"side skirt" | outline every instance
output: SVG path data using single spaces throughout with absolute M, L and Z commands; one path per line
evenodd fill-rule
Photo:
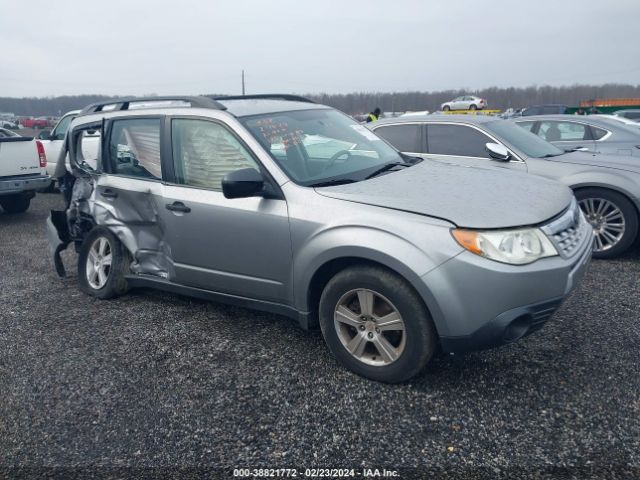
M 234 305 L 250 309 L 268 312 L 289 317 L 297 321 L 301 328 L 306 330 L 310 329 L 310 312 L 301 312 L 289 306 L 277 303 L 259 300 L 223 293 L 177 284 L 164 279 L 148 275 L 127 275 L 126 277 L 128 284 L 131 288 L 151 288 L 209 301 Z

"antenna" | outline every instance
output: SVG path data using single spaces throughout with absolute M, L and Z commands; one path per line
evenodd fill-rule
M 242 94 L 244 97 L 245 93 L 245 81 L 244 68 L 242 71 Z

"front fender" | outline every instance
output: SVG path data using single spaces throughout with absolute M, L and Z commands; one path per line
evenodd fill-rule
M 424 242 L 413 241 L 406 236 L 373 227 L 353 226 L 343 226 L 326 228 L 318 232 L 305 242 L 299 250 L 295 252 L 293 261 L 294 301 L 296 308 L 301 311 L 310 311 L 311 307 L 308 303 L 308 294 L 314 274 L 324 265 L 334 260 L 344 258 L 361 258 L 366 261 L 375 262 L 395 271 L 409 282 L 420 294 L 433 315 L 437 316 L 437 306 L 429 289 L 422 281 L 421 277 L 464 250 L 451 238 L 448 227 L 432 225 L 428 226 L 416 222 L 415 227 L 424 229 Z

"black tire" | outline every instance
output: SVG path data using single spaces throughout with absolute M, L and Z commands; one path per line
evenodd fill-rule
M 356 266 L 344 270 L 338 273 L 328 282 L 320 298 L 319 319 L 322 332 L 329 349 L 341 364 L 361 376 L 387 383 L 396 383 L 404 381 L 418 374 L 425 366 L 436 351 L 437 335 L 432 319 L 417 293 L 406 281 L 391 271 L 376 266 Z M 367 364 L 353 356 L 341 342 L 334 323 L 334 313 L 340 299 L 346 294 L 354 289 L 368 289 L 382 295 L 392 303 L 400 314 L 404 323 L 405 342 L 403 351 L 396 360 L 386 365 L 377 366 Z
M 8 214 L 15 214 L 22 213 L 28 210 L 30 203 L 31 197 L 23 194 L 12 194 L 14 195 L 0 196 L 0 204 L 4 210 Z
M 129 273 L 130 257 L 127 251 L 121 242 L 108 229 L 101 227 L 95 227 L 85 238 L 80 248 L 78 260 L 78 278 L 80 289 L 87 294 L 102 299 L 108 299 L 117 297 L 122 295 L 128 291 L 128 285 L 125 275 Z M 90 251 L 95 242 L 102 238 L 106 239 L 109 244 L 109 250 L 111 254 L 111 264 L 106 275 L 106 283 L 98 289 L 89 283 L 87 270 L 87 265 Z
M 469 110 L 477 110 L 477 106 L 475 104 L 471 104 L 469 107 Z
M 443 111 L 450 111 L 450 107 L 447 105 L 446 104 L 443 108 Z
M 616 257 L 627 251 L 633 244 L 637 236 L 639 222 L 638 213 L 633 204 L 623 195 L 617 192 L 611 190 L 599 188 L 584 188 L 576 191 L 575 194 L 585 215 L 588 213 L 585 206 L 585 200 L 592 199 L 603 199 L 608 201 L 615 205 L 620 211 L 624 219 L 625 229 L 624 233 L 617 243 L 606 250 L 596 251 L 594 248 L 593 258 L 607 259 Z

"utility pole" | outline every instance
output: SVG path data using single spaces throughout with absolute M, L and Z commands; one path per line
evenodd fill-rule
M 244 97 L 245 93 L 245 81 L 244 68 L 242 71 L 242 94 Z

